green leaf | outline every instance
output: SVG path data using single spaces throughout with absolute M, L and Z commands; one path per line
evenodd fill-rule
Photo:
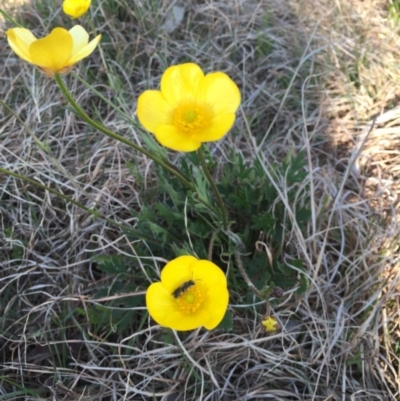
M 182 213 L 177 212 L 172 209 L 171 207 L 167 206 L 167 204 L 163 203 L 157 203 L 154 207 L 157 212 L 158 212 L 159 216 L 167 220 L 168 223 L 174 223 L 174 222 L 183 220 L 183 218 Z
M 309 281 L 308 277 L 304 274 L 300 274 L 300 285 L 296 292 L 297 292 L 298 295 L 302 295 L 306 292 L 309 287 Z
M 311 210 L 307 208 L 300 208 L 300 209 L 296 211 L 296 217 L 295 215 L 296 221 L 299 225 L 301 225 L 310 222 L 311 216 Z
M 361 371 L 362 371 L 363 368 L 362 367 L 363 361 L 364 359 L 361 352 L 359 352 L 352 356 L 346 360 L 346 365 L 349 366 L 354 364 L 357 365 L 358 370 Z
M 285 275 L 290 275 L 293 271 L 287 264 L 279 262 L 276 262 L 275 265 L 278 271 L 284 274 Z
M 264 288 L 271 277 L 268 259 L 266 253 L 262 252 L 263 253 L 258 253 L 251 259 L 245 259 L 242 261 L 245 269 L 248 273 L 250 279 L 256 287 L 256 288 L 260 290 Z
M 126 265 L 125 257 L 121 255 L 101 255 L 93 258 L 94 262 L 98 263 L 98 268 L 103 271 L 111 275 L 115 275 L 122 274 L 127 272 Z
M 276 225 L 276 220 L 270 212 L 266 211 L 256 216 L 252 216 L 252 221 L 254 224 L 250 227 L 254 230 L 261 230 L 267 233 L 274 229 L 275 223 Z
M 302 182 L 306 179 L 307 175 L 307 171 L 305 169 L 305 154 L 302 150 L 297 156 L 293 158 L 293 156 L 289 153 L 283 165 L 286 166 L 286 178 L 288 185 L 293 185 L 291 184 Z

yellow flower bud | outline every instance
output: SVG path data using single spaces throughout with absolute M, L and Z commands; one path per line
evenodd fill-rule
M 261 323 L 266 332 L 273 332 L 278 330 L 279 328 L 279 324 L 277 320 L 273 317 L 271 316 L 269 316 L 264 318 L 261 321 Z
M 73 18 L 78 18 L 85 14 L 89 8 L 91 3 L 91 0 L 64 0 L 63 5 L 63 12 Z

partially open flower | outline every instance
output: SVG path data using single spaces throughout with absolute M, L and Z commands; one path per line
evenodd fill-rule
M 91 0 L 64 0 L 63 5 L 63 12 L 73 18 L 78 18 L 85 14 L 89 8 L 91 3 Z
M 20 57 L 26 61 L 37 66 L 49 77 L 53 77 L 55 73 L 63 74 L 69 72 L 77 62 L 90 55 L 94 50 L 102 37 L 99 35 L 89 43 L 89 35 L 82 26 L 77 25 L 68 31 L 62 27 L 54 28 L 50 34 L 44 38 L 38 39 L 28 29 L 22 28 L 14 28 L 10 29 L 6 32 L 9 44 L 13 51 Z
M 276 318 L 275 318 L 271 316 L 266 316 L 261 320 L 261 324 L 267 333 L 268 332 L 274 332 L 278 330 L 279 330 L 280 326 Z
M 154 134 L 161 145 L 177 151 L 190 152 L 198 149 L 202 142 L 218 141 L 227 133 L 234 123 L 235 119 L 235 113 L 240 104 L 240 93 L 236 84 L 223 72 L 216 72 L 205 75 L 198 65 L 191 63 L 187 63 L 170 67 L 165 71 L 161 79 L 161 90 L 148 90 L 141 94 L 138 99 L 137 116 L 142 125 L 150 132 Z
M 229 296 L 225 274 L 217 265 L 207 260 L 199 260 L 192 256 L 181 256 L 169 262 L 163 269 L 161 273 L 161 281 L 150 285 L 146 294 L 146 303 L 150 316 L 160 325 L 180 331 L 192 330 L 202 326 L 209 330 L 213 329 L 220 323 L 224 316 L 228 305 Z

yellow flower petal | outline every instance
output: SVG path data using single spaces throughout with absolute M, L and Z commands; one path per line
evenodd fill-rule
M 198 90 L 198 97 L 202 101 L 211 105 L 215 113 L 235 113 L 240 104 L 241 98 L 239 90 L 236 84 L 225 73 L 219 72 L 215 72 L 206 75 L 202 81 Z
M 75 26 L 69 30 L 69 32 L 73 40 L 73 48 L 71 54 L 72 57 L 88 44 L 89 40 L 89 35 L 83 27 L 79 25 Z
M 64 0 L 63 5 L 63 9 L 64 13 L 72 17 L 73 18 L 78 18 L 85 14 L 89 8 L 91 3 L 91 0 Z
M 149 132 L 154 133 L 156 128 L 161 125 L 169 124 L 173 110 L 166 101 L 162 95 L 160 91 L 151 90 L 147 90 L 140 95 L 138 99 L 137 114 L 138 118 L 140 122 Z
M 173 297 L 171 292 L 161 282 L 157 282 L 150 285 L 146 293 L 146 303 L 149 313 L 156 322 L 161 325 L 176 330 L 191 330 L 202 326 L 203 322 L 211 320 L 209 312 L 203 309 L 203 308 L 190 315 L 184 313 L 177 308 L 176 299 Z
M 229 301 L 229 293 L 227 288 L 218 285 L 209 288 L 208 291 L 207 297 L 203 303 L 202 307 L 210 312 L 210 316 L 206 322 L 205 320 L 203 324 L 206 329 L 211 330 L 215 328 L 221 322 L 225 315 Z
M 77 63 L 77 62 L 90 55 L 94 50 L 100 41 L 101 39 L 101 35 L 99 35 L 91 41 L 85 46 L 79 50 L 76 54 L 73 54 L 71 58 L 68 62 L 68 65 L 72 65 Z
M 178 287 L 184 282 L 193 278 L 192 270 L 194 265 L 198 263 L 198 259 L 190 255 L 184 255 L 174 259 L 166 264 L 163 269 L 161 273 L 161 279 L 163 286 L 169 290 L 171 294 Z
M 49 36 L 37 40 L 31 43 L 29 50 L 30 52 L 32 63 L 49 70 L 56 72 L 67 66 L 67 62 L 70 58 L 73 46 L 73 41 L 69 32 L 63 28 L 55 28 Z
M 225 275 L 221 269 L 215 269 L 214 263 L 206 260 L 199 260 L 193 267 L 193 274 L 194 280 L 200 281 L 207 294 L 204 301 L 203 300 L 202 308 L 208 310 L 210 314 L 208 320 L 203 322 L 204 327 L 210 330 L 216 327 L 220 323 L 224 316 L 229 302 L 229 293 L 227 289 L 227 281 Z
M 211 122 L 210 126 L 206 129 L 199 131 L 195 136 L 198 141 L 203 142 L 215 141 L 220 139 L 230 130 L 233 125 L 235 121 L 235 114 L 220 114 L 214 117 Z
M 224 273 L 220 268 L 216 268 L 215 264 L 207 260 L 198 260 L 194 258 L 196 262 L 192 267 L 193 277 L 194 280 L 200 280 L 202 284 L 207 287 L 212 287 L 216 285 L 221 285 L 227 287 L 227 282 L 226 277 Z
M 157 282 L 150 285 L 146 293 L 146 303 L 149 313 L 152 317 L 157 323 L 165 326 L 165 322 L 166 316 L 173 314 L 177 311 L 176 305 L 176 301 L 171 294 L 173 292 L 163 286 L 162 282 Z
M 208 311 L 201 309 L 190 315 L 184 313 L 177 309 L 176 300 L 169 291 L 169 290 L 165 288 L 161 282 L 151 284 L 146 293 L 146 304 L 150 315 L 156 322 L 162 326 L 177 330 L 192 330 L 202 326 L 203 322 L 210 320 L 210 315 Z
M 204 322 L 208 322 L 210 319 L 210 315 L 209 311 L 202 309 L 191 315 L 187 315 L 181 312 L 177 311 L 165 317 L 165 326 L 175 330 L 182 331 L 193 330 L 200 327 L 204 325 Z
M 181 133 L 175 126 L 171 125 L 160 125 L 155 129 L 154 134 L 161 145 L 162 145 L 173 150 L 185 152 L 191 152 L 197 150 L 201 146 L 201 142 L 193 139 L 186 135 Z
M 161 90 L 162 94 L 170 106 L 175 107 L 179 105 L 182 101 L 182 99 L 188 99 L 195 98 L 199 87 L 204 77 L 204 73 L 199 66 L 193 63 L 188 63 L 169 67 L 164 73 L 161 80 Z
M 28 29 L 22 28 L 13 28 L 6 31 L 8 42 L 13 51 L 20 57 L 26 61 L 32 63 L 32 61 L 29 50 L 31 43 L 37 40 L 35 36 Z

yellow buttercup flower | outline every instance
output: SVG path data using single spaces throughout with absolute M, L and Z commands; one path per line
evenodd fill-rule
M 38 40 L 28 29 L 22 28 L 14 28 L 10 29 L 6 32 L 9 44 L 13 51 L 20 57 L 26 61 L 37 66 L 49 77 L 53 77 L 55 73 L 63 74 L 71 70 L 77 62 L 91 54 L 101 39 L 101 34 L 89 43 L 89 35 L 82 26 L 77 25 L 68 31 L 60 27 L 53 29 L 49 35 Z
M 220 323 L 224 316 L 228 305 L 229 296 L 225 274 L 217 265 L 207 260 L 199 260 L 192 256 L 180 256 L 166 264 L 161 273 L 161 281 L 150 285 L 146 294 L 146 303 L 150 315 L 159 325 L 181 331 L 192 330 L 202 326 L 209 330 L 213 329 Z
M 198 149 L 202 142 L 218 141 L 227 133 L 234 123 L 235 119 L 235 113 L 240 104 L 240 93 L 236 84 L 223 72 L 216 72 L 205 75 L 198 65 L 191 63 L 187 63 L 170 67 L 165 71 L 161 79 L 161 90 L 147 90 L 140 95 L 138 100 L 137 115 L 140 122 L 147 130 L 155 135 L 157 139 L 163 146 L 177 151 L 190 152 Z
M 91 0 L 64 0 L 63 5 L 63 9 L 64 13 L 72 17 L 73 18 L 78 18 L 85 14 L 89 8 L 91 3 Z

